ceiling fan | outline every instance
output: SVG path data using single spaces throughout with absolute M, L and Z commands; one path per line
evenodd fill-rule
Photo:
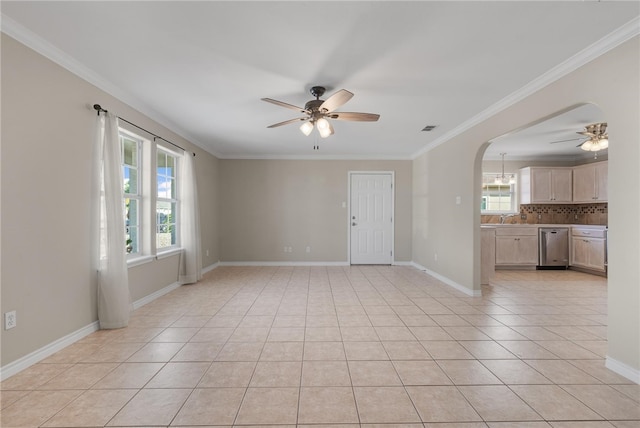
M 303 108 L 280 101 L 269 98 L 263 98 L 261 100 L 277 105 L 304 113 L 304 116 L 281 122 L 268 126 L 268 128 L 273 128 L 297 122 L 304 122 L 300 128 L 303 133 L 308 136 L 316 126 L 321 137 L 325 138 L 335 133 L 333 127 L 328 119 L 350 121 L 366 121 L 370 122 L 379 120 L 379 114 L 350 112 L 339 112 L 334 111 L 352 98 L 354 94 L 344 89 L 338 91 L 325 100 L 319 99 L 326 91 L 325 87 L 319 86 L 314 86 L 310 89 L 310 93 L 317 99 L 308 101 Z
M 579 147 L 586 151 L 597 151 L 608 148 L 608 134 L 606 133 L 607 125 L 606 121 L 601 123 L 596 123 L 585 126 L 585 131 L 578 131 L 577 133 L 589 138 L 579 143 L 576 147 Z M 571 141 L 579 140 L 582 138 L 576 138 L 572 139 L 562 140 L 552 142 L 549 144 L 554 144 Z

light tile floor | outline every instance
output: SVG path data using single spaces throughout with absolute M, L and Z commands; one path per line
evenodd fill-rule
M 480 298 L 469 297 L 411 267 L 357 266 L 349 267 L 221 267 L 207 274 L 199 284 L 184 286 L 135 311 L 128 328 L 95 333 L 1 383 L 2 427 L 203 426 L 281 425 L 306 427 L 341 424 L 374 428 L 386 423 L 409 428 L 482 427 L 640 427 L 640 387 L 605 368 L 607 304 L 606 279 L 572 271 L 499 272 Z

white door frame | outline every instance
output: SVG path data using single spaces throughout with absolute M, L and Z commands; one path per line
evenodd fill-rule
M 353 175 L 364 174 L 370 175 L 374 174 L 381 175 L 390 175 L 392 187 L 391 190 L 391 243 L 391 265 L 395 265 L 395 240 L 394 236 L 395 230 L 395 171 L 348 171 L 348 180 L 347 184 L 348 190 L 347 231 L 348 243 L 347 254 L 348 258 L 347 262 L 351 266 L 351 221 L 352 214 L 351 211 L 351 189 L 352 177 Z

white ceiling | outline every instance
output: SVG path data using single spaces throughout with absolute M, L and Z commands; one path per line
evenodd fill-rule
M 606 122 L 603 112 L 596 106 L 592 104 L 584 104 L 568 111 L 557 114 L 525 128 L 493 139 L 491 144 L 484 153 L 484 159 L 501 160 L 500 154 L 505 153 L 505 160 L 566 160 L 571 161 L 594 157 L 595 153 L 582 150 L 577 146 L 588 138 L 576 132 L 585 130 L 586 125 L 601 122 Z M 600 152 L 599 157 L 604 155 Z
M 164 125 L 220 157 L 266 158 L 271 157 L 410 158 L 426 146 L 436 144 L 506 98 L 639 16 L 639 2 L 519 2 L 420 2 L 378 1 L 336 2 L 322 1 L 300 2 L 24 2 L 2 1 L 3 31 L 40 50 Z M 335 135 L 325 139 L 304 136 L 295 124 L 267 130 L 268 125 L 299 116 L 296 112 L 260 101 L 264 96 L 300 106 L 312 98 L 308 91 L 314 85 L 326 86 L 328 95 L 343 87 L 356 95 L 338 111 L 355 111 L 381 114 L 378 123 L 334 121 Z M 568 129 L 568 123 L 554 123 L 570 134 L 584 127 L 581 115 L 578 129 Z M 438 125 L 433 132 L 420 132 L 427 125 Z M 490 150 L 510 151 L 497 146 Z M 89 105 L 102 100 L 86 100 Z M 319 141 L 320 151 L 312 150 Z

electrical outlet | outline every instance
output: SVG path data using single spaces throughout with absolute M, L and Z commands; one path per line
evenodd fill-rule
M 438 261 L 438 257 L 437 253 L 434 253 L 434 261 L 438 262 L 436 261 Z
M 306 248 L 306 253 L 310 253 L 311 252 L 311 248 L 312 247 L 308 246 Z
M 209 255 L 209 249 L 205 249 L 207 250 L 205 251 L 207 258 Z
M 521 220 L 525 220 L 527 219 L 527 215 L 525 214 L 521 214 Z
M 17 326 L 17 320 L 16 311 L 5 312 L 5 330 L 8 330 L 13 328 Z

